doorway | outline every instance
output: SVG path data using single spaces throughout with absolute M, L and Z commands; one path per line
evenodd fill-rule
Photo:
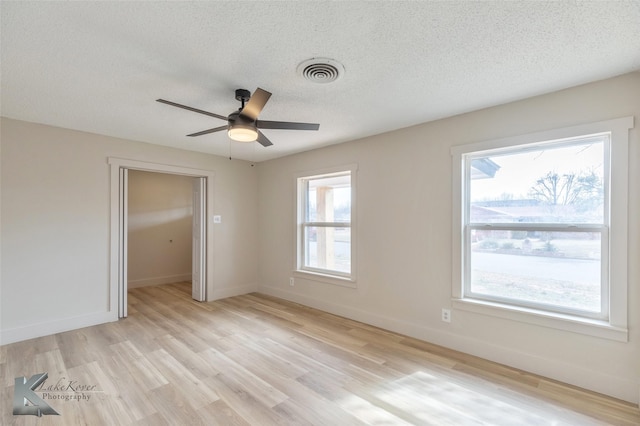
M 127 256 L 128 289 L 181 282 L 193 283 L 193 270 L 198 268 L 198 264 L 192 261 L 192 256 L 194 241 L 200 241 L 199 237 L 194 239 L 194 233 L 199 230 L 193 222 L 193 206 L 198 204 L 195 198 L 199 198 L 198 187 L 194 188 L 195 181 L 201 179 L 195 177 L 135 170 L 128 170 Z
M 213 188 L 213 179 L 214 175 L 212 171 L 114 158 L 109 158 L 109 163 L 111 167 L 111 249 L 110 256 L 111 260 L 110 297 L 110 310 L 120 318 L 127 317 L 128 263 L 128 237 L 127 233 L 128 225 L 128 176 L 129 170 L 145 171 L 193 177 L 193 221 L 192 244 L 192 297 L 199 301 L 205 301 L 207 296 L 207 290 L 212 288 L 212 258 L 206 254 L 211 253 L 212 241 L 212 228 L 209 223 L 209 216 L 206 212 L 212 212 Z

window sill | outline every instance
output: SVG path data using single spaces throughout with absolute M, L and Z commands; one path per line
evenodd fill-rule
M 329 284 L 336 285 L 344 287 L 353 288 L 357 288 L 355 279 L 348 278 L 313 272 L 302 270 L 293 270 L 293 276 L 298 278 Z
M 490 302 L 471 299 L 452 299 L 452 306 L 457 309 L 501 318 L 561 330 L 622 342 L 628 342 L 628 331 L 626 328 L 618 327 L 612 325 L 606 321 L 583 318 L 570 315 L 554 313 L 534 309 L 512 306 L 494 302 Z

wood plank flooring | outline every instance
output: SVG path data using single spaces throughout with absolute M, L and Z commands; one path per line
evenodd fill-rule
M 203 304 L 191 300 L 189 283 L 131 289 L 129 299 L 129 319 L 40 338 L 0 347 L 0 425 L 226 425 L 510 425 L 640 425 L 640 413 L 635 406 L 597 394 L 303 306 L 259 294 L 251 294 Z M 45 398 L 43 390 L 37 392 L 60 416 L 13 416 L 14 378 L 48 372 L 45 386 L 74 387 L 54 390 Z M 79 391 L 78 386 L 96 386 L 88 392 Z

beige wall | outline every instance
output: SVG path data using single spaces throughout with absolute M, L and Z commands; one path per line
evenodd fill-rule
M 220 157 L 3 118 L 1 122 L 1 197 L 2 261 L 0 315 L 0 342 L 6 343 L 107 321 L 114 317 L 110 310 L 110 168 L 107 157 L 113 157 L 214 171 L 213 194 L 214 211 L 208 213 L 222 215 L 223 221 L 213 227 L 213 268 L 212 279 L 207 288 L 207 298 L 212 299 L 254 291 L 257 285 L 257 171 L 249 163 Z
M 185 281 L 191 281 L 192 257 L 192 224 L 193 184 L 194 178 L 185 176 L 130 170 L 128 174 L 128 286 L 131 288 Z
M 638 134 L 640 111 L 640 72 L 551 94 L 259 164 L 253 168 L 245 162 L 2 118 L 1 139 L 1 263 L 0 342 L 5 342 L 56 332 L 106 320 L 109 303 L 109 156 L 215 171 L 214 214 L 222 215 L 222 223 L 214 227 L 214 279 L 208 289 L 210 299 L 257 290 L 264 292 L 289 299 L 632 401 L 638 403 L 640 376 L 640 221 L 640 151 Z M 440 321 L 441 308 L 451 306 L 451 146 L 625 116 L 636 116 L 636 127 L 631 133 L 629 207 L 629 342 L 622 343 L 455 310 L 451 325 Z M 294 173 L 350 163 L 358 163 L 357 227 L 358 288 L 354 289 L 299 279 L 293 288 L 288 285 L 294 263 L 295 202 Z
M 475 112 L 259 164 L 260 291 L 356 319 L 635 402 L 639 400 L 640 368 L 640 261 L 640 153 L 638 135 L 640 112 L 640 72 L 497 107 Z M 440 321 L 441 308 L 451 308 L 452 270 L 452 175 L 450 150 L 452 146 L 621 117 L 636 116 L 636 127 L 631 133 L 629 207 L 629 343 L 622 343 L 463 311 L 453 310 L 451 325 Z M 357 289 L 297 278 L 293 288 L 288 284 L 295 262 L 295 173 L 357 162 Z

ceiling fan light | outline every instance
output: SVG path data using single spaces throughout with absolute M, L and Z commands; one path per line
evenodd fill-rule
M 258 136 L 258 132 L 254 127 L 246 125 L 240 124 L 236 124 L 229 127 L 228 132 L 228 136 L 233 140 L 240 142 L 252 142 L 257 140 Z

